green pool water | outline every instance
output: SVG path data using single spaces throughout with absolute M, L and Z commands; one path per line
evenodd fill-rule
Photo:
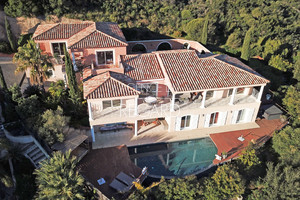
M 165 143 L 146 145 L 131 147 L 128 148 L 131 159 L 135 164 L 141 168 L 148 166 L 149 174 L 153 176 L 184 176 L 193 174 L 199 172 L 208 168 L 212 163 L 214 159 L 217 152 L 217 149 L 212 140 L 208 136 L 207 138 L 169 143 Z

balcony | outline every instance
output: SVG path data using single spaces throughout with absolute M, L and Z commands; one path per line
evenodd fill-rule
M 144 98 L 138 99 L 137 114 L 135 112 L 136 108 L 134 102 L 130 103 L 126 103 L 126 105 L 121 105 L 117 107 L 109 107 L 102 110 L 101 108 L 101 101 L 96 103 L 92 103 L 92 115 L 93 121 L 90 121 L 92 125 L 109 123 L 118 122 L 129 121 L 133 122 L 137 120 L 156 118 L 170 116 L 174 115 L 174 116 L 178 115 L 178 111 L 194 111 L 198 109 L 200 113 L 202 109 L 213 108 L 228 107 L 231 99 L 231 96 L 224 98 L 210 98 L 205 101 L 205 108 L 201 108 L 202 103 L 202 99 L 201 97 L 192 101 L 189 100 L 189 98 L 184 98 L 180 95 L 175 101 L 174 109 L 175 113 L 170 111 L 172 99 L 168 98 L 157 98 L 157 102 L 150 104 L 151 103 L 146 103 Z M 240 94 L 236 94 L 232 105 L 237 105 L 253 103 L 257 102 L 255 96 L 249 95 Z

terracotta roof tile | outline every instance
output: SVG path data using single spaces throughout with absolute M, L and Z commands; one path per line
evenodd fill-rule
M 123 33 L 119 27 L 117 23 L 107 22 L 96 22 L 96 29 L 103 33 L 107 34 L 107 35 L 115 38 L 123 42 L 127 43 L 127 42 Z
M 179 51 L 171 51 L 155 52 L 160 58 L 173 87 L 176 92 L 190 91 L 219 88 L 241 86 L 261 84 L 265 84 L 269 82 L 268 80 L 262 77 L 255 74 L 219 60 L 218 59 L 209 57 L 205 58 L 199 58 L 194 50 L 181 50 Z
M 84 97 L 88 99 L 110 98 L 114 97 L 131 96 L 135 96 L 140 94 L 140 92 L 133 88 L 125 84 L 114 78 L 110 75 L 110 72 L 106 72 L 99 75 L 93 77 L 85 81 L 84 81 L 83 85 L 84 89 Z
M 106 35 L 98 31 L 94 31 L 93 33 L 89 34 L 89 35 L 78 42 L 69 47 L 70 49 L 89 48 L 101 48 L 114 47 L 123 46 L 127 46 L 126 43 L 120 41 Z
M 37 30 L 34 35 L 36 35 L 32 38 L 35 40 L 48 40 L 63 39 L 67 39 L 84 29 L 92 24 L 93 23 L 78 23 L 76 24 L 54 24 L 56 25 L 51 24 L 43 25 L 39 28 Z M 50 28 L 50 29 L 47 28 L 51 27 Z
M 145 54 L 131 55 L 121 56 L 122 63 L 124 67 L 126 75 L 136 80 L 145 80 L 158 79 L 162 79 L 165 77 L 164 76 L 156 56 L 155 54 L 149 53 L 150 54 Z

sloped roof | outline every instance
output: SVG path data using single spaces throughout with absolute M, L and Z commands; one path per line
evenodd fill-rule
M 76 43 L 69 47 L 72 49 L 85 48 L 104 48 L 111 47 L 126 46 L 124 42 L 120 42 L 120 41 L 106 35 L 98 31 L 94 31 L 94 32 L 90 34 Z
M 39 25 L 33 36 L 33 40 L 58 40 L 63 39 L 67 40 L 68 48 L 97 48 L 106 47 L 127 46 L 126 40 L 121 30 L 116 23 L 104 22 L 81 22 L 83 23 L 65 24 L 53 24 Z
M 160 66 L 156 55 L 151 53 L 146 54 L 130 55 L 121 56 L 121 60 L 125 70 L 125 74 L 130 77 L 136 80 L 145 80 L 162 79 L 165 77 L 164 76 Z
M 114 97 L 131 96 L 135 96 L 140 94 L 140 92 L 133 88 L 125 84 L 113 77 L 112 77 L 110 72 L 105 72 L 103 73 L 95 76 L 88 79 L 83 82 L 84 92 L 84 97 L 88 99 L 109 98 Z
M 175 50 L 171 51 L 165 51 L 155 52 L 160 58 L 167 75 L 169 78 L 173 87 L 176 92 L 191 91 L 220 88 L 242 86 L 250 85 L 265 84 L 269 82 L 268 80 L 260 76 L 248 69 L 247 70 L 224 62 L 212 56 L 204 58 L 199 58 L 197 54 L 194 50 Z
M 39 25 L 33 36 L 33 39 L 36 40 L 48 40 L 63 39 L 67 39 L 84 29 L 92 24 L 93 23 L 79 23 L 75 24 L 53 24 Z

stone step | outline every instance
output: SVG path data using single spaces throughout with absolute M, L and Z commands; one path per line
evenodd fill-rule
M 41 151 L 36 145 L 37 148 L 36 148 L 30 152 L 26 154 L 31 157 L 32 157 Z
M 36 166 L 39 166 L 39 163 L 46 159 L 47 157 L 44 155 L 43 155 L 39 157 L 35 160 L 33 160 Z
M 45 156 L 43 152 L 41 151 L 40 151 L 35 154 L 36 155 L 31 156 L 32 160 L 35 160 L 39 158 L 43 155 Z
M 30 147 L 33 147 L 31 146 L 35 144 L 32 142 L 30 143 L 24 144 L 20 144 L 21 148 L 21 150 L 26 152 Z
M 29 154 L 33 151 L 38 148 L 35 144 L 33 144 L 29 147 L 31 148 L 29 148 L 24 152 L 27 154 Z

